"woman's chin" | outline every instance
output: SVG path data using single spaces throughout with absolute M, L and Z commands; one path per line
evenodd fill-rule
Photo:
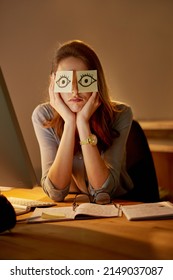
M 81 110 L 83 107 L 83 105 L 77 104 L 72 105 L 74 106 L 70 106 L 70 110 L 74 113 L 78 113 L 80 110 L 81 112 Z

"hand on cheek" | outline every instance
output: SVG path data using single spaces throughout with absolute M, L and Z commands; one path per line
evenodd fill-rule
M 89 121 L 90 118 L 96 110 L 100 105 L 101 103 L 99 97 L 98 92 L 93 92 L 86 103 L 81 110 L 77 114 L 77 122 L 78 120 Z
M 50 103 L 53 108 L 57 111 L 64 120 L 65 122 L 68 121 L 74 121 L 75 119 L 75 114 L 73 113 L 72 112 L 64 102 L 62 98 L 60 93 L 58 92 L 54 92 L 54 88 L 55 78 L 54 73 L 51 77 L 50 85 L 49 87 L 49 91 Z

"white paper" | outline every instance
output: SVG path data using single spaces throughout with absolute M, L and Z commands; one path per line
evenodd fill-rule
M 31 211 L 31 207 L 27 206 L 21 205 L 12 204 L 14 208 L 15 212 L 17 216 L 20 215 L 27 213 Z
M 162 201 L 164 202 L 146 203 L 144 203 L 133 205 L 122 206 L 122 210 L 128 220 L 141 220 L 165 218 L 173 218 L 173 207 L 171 203 L 166 201 Z
M 67 93 L 72 91 L 73 72 L 74 71 L 57 71 L 56 74 L 54 89 L 54 93 L 55 92 Z
M 78 206 L 74 211 L 72 206 L 63 207 L 47 208 L 36 208 L 32 214 L 30 218 L 28 218 L 28 223 L 45 222 L 49 222 L 69 220 L 74 220 L 76 215 L 84 215 L 83 217 L 84 219 L 86 214 L 86 216 L 101 217 L 118 217 L 119 215 L 119 209 L 113 204 L 107 205 L 103 205 L 88 203 L 83 203 Z
M 77 84 L 79 93 L 93 92 L 97 92 L 98 91 L 97 76 L 97 70 L 85 70 L 83 71 L 76 71 Z M 56 74 L 54 89 L 54 92 L 67 93 L 73 92 L 72 91 L 72 87 L 73 81 L 74 71 L 57 71 Z

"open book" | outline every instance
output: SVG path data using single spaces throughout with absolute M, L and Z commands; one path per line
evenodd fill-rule
M 162 201 L 164 202 L 146 203 L 138 204 L 134 205 L 130 205 L 122 206 L 121 208 L 123 212 L 127 219 L 131 221 L 136 220 L 145 220 L 164 219 L 173 218 L 173 205 L 171 202 L 167 201 Z
M 36 208 L 30 218 L 28 218 L 28 223 L 45 222 L 61 221 L 68 220 L 80 219 L 95 218 L 117 217 L 119 216 L 119 209 L 113 204 L 105 205 L 101 205 L 89 203 L 82 203 L 74 209 L 73 210 L 73 206 L 62 207 L 50 208 Z

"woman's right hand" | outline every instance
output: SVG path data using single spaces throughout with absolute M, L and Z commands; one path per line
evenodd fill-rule
M 67 106 L 62 99 L 59 92 L 54 92 L 55 74 L 52 74 L 51 76 L 49 88 L 49 92 L 50 104 L 60 115 L 63 118 L 64 122 L 70 122 L 75 121 L 76 116 L 75 115 Z

